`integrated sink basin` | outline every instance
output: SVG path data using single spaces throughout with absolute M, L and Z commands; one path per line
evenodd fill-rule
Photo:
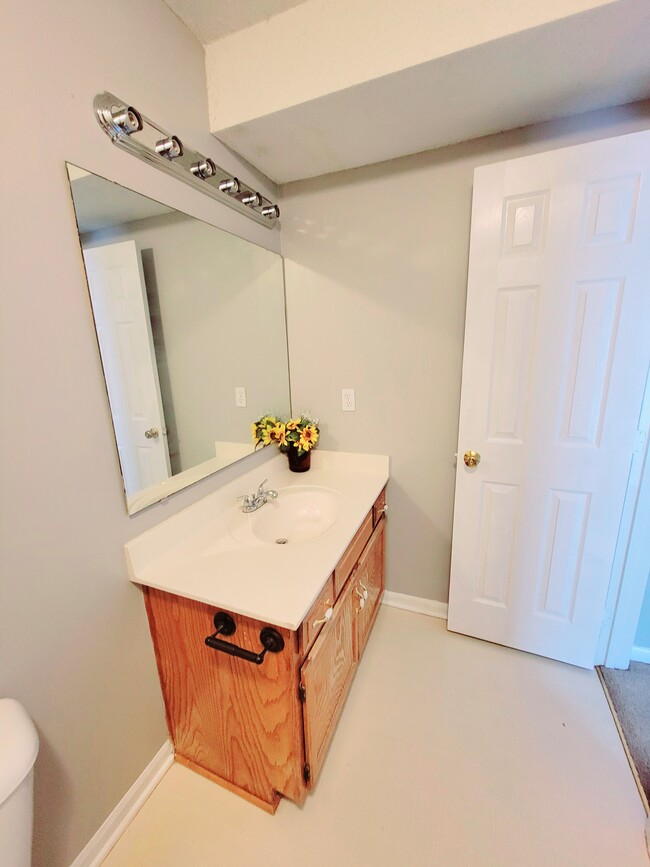
M 298 630 L 389 478 L 389 459 L 385 456 L 340 453 L 317 448 L 313 451 L 310 471 L 303 478 L 291 472 L 285 455 L 275 451 L 269 460 L 258 454 L 258 464 L 127 543 L 126 552 L 129 576 L 135 583 L 247 617 L 281 629 Z M 256 492 L 264 478 L 268 479 L 266 487 L 280 492 L 277 501 L 270 500 L 257 511 L 244 515 L 237 497 L 247 492 Z M 286 539 L 286 544 L 275 545 L 276 539 Z
M 238 510 L 230 524 L 230 533 L 239 542 L 249 545 L 294 545 L 307 542 L 323 535 L 335 526 L 342 513 L 344 498 L 339 492 L 326 487 L 306 485 L 298 485 L 279 489 L 277 499 L 270 499 L 255 512 L 246 514 Z

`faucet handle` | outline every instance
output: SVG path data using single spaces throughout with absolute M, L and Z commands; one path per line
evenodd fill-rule
M 256 496 L 259 498 L 264 498 L 264 502 L 266 502 L 268 498 L 272 499 L 276 499 L 278 495 L 277 491 L 271 489 L 267 489 L 263 486 L 267 485 L 268 479 L 265 479 L 260 485 L 257 492 Z

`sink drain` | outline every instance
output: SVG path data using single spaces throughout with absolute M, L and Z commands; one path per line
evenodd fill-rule
M 283 537 L 281 537 L 275 540 L 275 544 L 282 545 L 284 545 L 288 543 L 288 539 Z

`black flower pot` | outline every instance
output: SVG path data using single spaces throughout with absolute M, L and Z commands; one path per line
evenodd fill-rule
M 287 453 L 290 471 L 300 473 L 308 471 L 310 468 L 311 456 L 311 450 L 299 455 L 299 450 L 294 447 L 290 447 Z

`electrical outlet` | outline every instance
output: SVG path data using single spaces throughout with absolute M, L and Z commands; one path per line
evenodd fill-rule
M 244 408 L 247 406 L 246 391 L 245 387 L 235 387 L 235 406 Z
M 355 402 L 355 390 L 352 388 L 343 388 L 341 395 L 341 405 L 343 411 L 355 411 L 356 407 Z

